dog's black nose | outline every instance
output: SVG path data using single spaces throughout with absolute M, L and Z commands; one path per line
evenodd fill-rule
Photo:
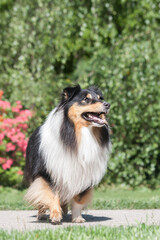
M 107 110 L 108 109 L 110 108 L 110 103 L 106 102 L 104 102 L 103 104 Z

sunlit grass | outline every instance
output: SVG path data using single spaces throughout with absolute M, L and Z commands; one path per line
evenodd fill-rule
M 98 209 L 155 209 L 160 208 L 160 189 L 152 190 L 148 188 L 144 187 L 140 187 L 134 190 L 128 187 L 123 187 L 119 186 L 113 187 L 106 187 L 102 186 L 102 187 L 97 189 L 94 193 L 93 204 L 93 208 Z
M 88 239 L 95 240 L 99 240 L 97 239 L 106 240 L 131 240 L 129 239 L 136 240 L 156 240 L 160 239 L 160 230 L 159 226 L 148 226 L 144 224 L 140 224 L 142 225 L 127 227 L 115 227 L 113 228 L 100 226 L 94 227 L 78 227 L 80 226 L 74 227 L 60 228 L 51 230 L 45 229 L 47 230 L 43 230 L 27 231 L 23 232 L 13 231 L 9 233 L 5 231 L 0 230 L 0 239 L 3 240 L 14 240 L 12 239 L 21 240 L 31 240 L 35 239 L 42 240 L 75 240 L 90 240 Z
M 149 189 L 144 187 L 133 190 L 127 187 L 112 187 L 112 188 L 108 186 L 106 187 L 102 187 L 94 190 L 93 203 L 89 206 L 89 208 L 94 209 L 153 209 L 160 208 L 160 189 L 154 190 Z M 23 197 L 26 191 L 27 190 L 18 190 L 10 188 L 6 188 L 0 187 L 0 210 L 23 210 L 32 209 L 24 202 Z

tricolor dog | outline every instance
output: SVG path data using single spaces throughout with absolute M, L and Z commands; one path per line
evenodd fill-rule
M 25 178 L 30 186 L 24 198 L 38 210 L 38 219 L 41 219 L 48 209 L 50 212 L 50 219 L 53 224 L 59 224 L 62 219 L 62 213 L 66 214 L 68 210 L 68 204 L 71 204 L 72 218 L 72 222 L 81 223 L 85 221 L 81 214 L 81 210 L 90 202 L 92 194 L 92 188 L 100 182 L 106 171 L 108 157 L 111 147 L 109 133 L 109 126 L 105 116 L 109 113 L 110 104 L 104 101 L 101 91 L 97 87 L 92 87 L 82 90 L 79 85 L 75 87 L 68 87 L 64 89 L 61 100 L 58 106 L 50 112 L 45 122 L 33 132 L 29 140 L 26 155 Z

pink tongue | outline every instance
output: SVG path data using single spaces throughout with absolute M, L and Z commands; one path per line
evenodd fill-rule
M 101 124 L 104 124 L 106 122 L 104 120 L 93 115 L 89 115 L 91 114 L 88 115 L 90 119 Z

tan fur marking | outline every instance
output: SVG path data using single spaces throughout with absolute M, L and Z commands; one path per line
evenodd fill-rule
M 97 103 L 83 106 L 79 105 L 76 103 L 72 105 L 68 113 L 68 114 L 70 118 L 74 123 L 78 121 L 80 121 L 79 117 L 80 118 L 82 118 L 81 122 L 86 122 L 81 116 L 82 113 L 87 112 L 99 112 L 103 111 L 103 104 L 99 102 L 97 102 Z
M 45 208 L 44 207 L 44 206 L 40 207 L 38 209 L 38 217 L 37 215 L 38 220 L 46 220 L 47 219 L 47 215 L 45 215 L 47 209 Z
M 55 209 L 51 212 L 50 217 L 50 218 L 53 222 L 53 218 L 56 222 L 57 220 L 60 221 L 61 219 L 61 215 L 59 211 L 60 210 Z
M 60 205 L 60 201 L 58 196 L 55 196 L 54 199 L 54 204 L 50 209 L 50 218 L 53 223 L 55 222 L 56 223 L 61 221 L 62 217 L 62 210 Z
M 62 216 L 62 211 L 60 205 L 60 201 L 58 195 L 54 194 L 48 183 L 41 177 L 37 178 L 37 180 L 36 178 L 30 186 L 24 198 L 25 200 L 36 208 L 39 209 L 39 213 L 41 213 L 43 208 L 45 210 L 49 209 L 50 211 L 50 218 L 53 219 L 54 213 L 55 212 L 56 217 L 57 215 L 57 211 L 59 214 L 58 220 L 55 219 L 55 221 L 59 221 L 59 220 Z
M 83 104 L 87 104 L 85 100 L 85 98 L 87 98 L 91 100 L 92 100 L 92 96 L 89 92 L 84 99 L 82 101 Z
M 64 90 L 63 95 L 66 100 L 68 99 L 68 95 L 66 91 L 65 92 Z
M 102 115 L 101 113 L 100 118 L 104 120 L 105 119 L 105 115 L 103 113 Z
M 45 213 L 47 209 L 43 206 L 40 207 L 39 205 L 38 210 L 38 215 L 42 215 L 45 214 Z
M 92 96 L 89 92 L 86 97 L 90 99 L 92 99 Z
M 83 106 L 76 104 L 78 103 L 73 104 L 69 110 L 68 115 L 69 117 L 73 122 L 75 126 L 75 130 L 78 143 L 80 142 L 80 132 L 82 127 L 87 127 L 92 124 L 90 122 L 85 120 L 81 117 L 82 113 L 87 112 L 101 112 L 103 110 L 103 106 L 102 103 L 98 102 L 97 103 Z
M 28 202 L 36 208 L 42 208 L 40 207 L 44 206 L 44 208 L 49 208 L 50 205 L 54 203 L 53 202 L 54 196 L 52 191 L 50 187 L 46 181 L 42 178 L 40 177 L 36 179 L 35 179 L 31 185 L 30 186 L 24 198 Z
M 100 128 L 94 127 L 93 126 L 92 130 L 95 137 L 99 144 L 100 142 L 101 144 L 100 139 Z
M 86 193 L 87 194 L 85 194 L 81 197 L 80 195 L 76 195 L 74 198 L 74 201 L 78 203 L 79 204 L 85 205 L 90 202 L 91 202 L 92 199 L 93 189 L 89 189 Z
M 101 96 L 97 95 L 97 98 L 100 99 L 100 97 Z

